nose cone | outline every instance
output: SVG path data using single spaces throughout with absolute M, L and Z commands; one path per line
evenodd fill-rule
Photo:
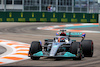
M 57 51 L 58 50 L 54 47 L 52 47 L 50 54 L 50 56 L 55 56 L 55 55 Z
M 58 49 L 60 45 L 61 44 L 54 44 L 54 46 L 53 44 L 50 52 L 50 56 L 55 56 Z

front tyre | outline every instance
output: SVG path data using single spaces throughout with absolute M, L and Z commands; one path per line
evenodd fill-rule
M 78 42 L 73 42 L 71 48 L 71 53 L 76 55 L 75 59 L 74 57 L 73 60 L 81 60 L 82 58 L 82 45 Z
M 41 58 L 39 57 L 35 57 L 31 56 L 31 59 L 34 60 L 39 60 Z
M 31 44 L 31 46 L 29 52 L 29 53 L 31 56 L 30 56 L 32 60 L 39 60 L 40 57 L 34 57 L 32 56 L 35 52 L 36 54 L 37 52 L 42 51 L 42 45 L 41 47 L 40 42 L 36 41 L 33 41 Z

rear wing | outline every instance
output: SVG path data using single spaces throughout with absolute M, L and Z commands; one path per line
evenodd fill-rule
M 79 33 L 75 32 L 70 32 L 65 34 L 70 37 L 82 37 L 82 34 L 84 33 L 81 33 L 77 32 Z
M 75 32 L 70 32 L 65 34 L 70 37 L 83 37 L 83 34 L 86 35 L 85 33 Z M 61 34 L 61 32 L 58 33 Z M 85 37 L 85 36 L 84 35 L 84 37 Z

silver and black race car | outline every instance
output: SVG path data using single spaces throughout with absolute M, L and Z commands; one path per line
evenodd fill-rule
M 73 58 L 73 60 L 80 60 L 85 57 L 92 57 L 93 55 L 93 41 L 91 40 L 84 40 L 84 39 L 86 35 L 85 33 L 74 33 L 76 32 L 72 33 L 73 32 L 66 33 L 63 31 L 67 31 L 65 30 L 61 30 L 62 32 L 57 32 L 55 37 L 52 39 L 46 39 L 44 40 L 45 42 L 43 46 L 42 47 L 42 42 L 40 41 L 34 41 L 32 42 L 30 47 L 29 50 L 28 56 L 31 57 L 32 60 L 39 60 L 41 56 L 42 57 L 55 58 L 57 59 L 58 58 Z M 82 37 L 82 38 L 81 42 L 76 42 L 76 40 L 71 40 L 70 37 Z

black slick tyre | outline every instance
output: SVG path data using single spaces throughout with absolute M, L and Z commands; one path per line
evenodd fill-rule
M 82 43 L 83 53 L 85 57 L 92 57 L 93 56 L 93 52 L 94 48 L 93 45 L 94 47 L 93 42 L 92 40 L 86 40 L 82 41 Z
M 36 57 L 32 56 L 35 52 L 36 54 L 37 52 L 42 51 L 42 45 L 41 47 L 40 42 L 36 41 L 33 41 L 31 44 L 31 45 L 29 52 L 30 56 L 31 54 L 31 59 L 34 60 L 39 60 L 40 57 Z
M 39 60 L 41 58 L 39 57 L 35 57 L 31 56 L 31 59 L 34 60 Z
M 82 58 L 82 45 L 78 42 L 73 42 L 71 46 L 71 53 L 76 55 L 78 57 L 73 58 L 73 60 L 81 60 Z

